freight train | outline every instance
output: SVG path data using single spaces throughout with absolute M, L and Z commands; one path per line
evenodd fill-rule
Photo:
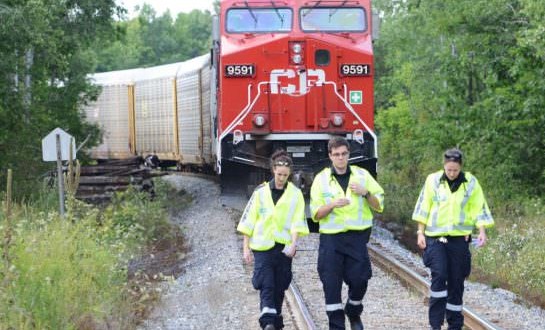
M 373 30 L 370 0 L 318 1 L 299 0 L 259 1 L 221 0 L 219 15 L 214 17 L 211 53 L 188 61 L 149 68 L 94 74 L 92 79 L 103 88 L 98 100 L 85 108 L 87 119 L 102 126 L 104 134 L 103 143 L 91 151 L 94 158 L 123 158 L 135 155 L 157 155 L 162 162 L 175 162 L 179 167 L 210 170 L 220 174 L 223 182 L 251 186 L 257 184 L 269 175 L 269 157 L 275 149 L 284 148 L 294 159 L 294 180 L 305 192 L 309 187 L 315 173 L 328 164 L 327 140 L 338 134 L 347 138 L 351 146 L 350 162 L 365 167 L 376 176 L 377 138 L 374 129 L 373 75 Z

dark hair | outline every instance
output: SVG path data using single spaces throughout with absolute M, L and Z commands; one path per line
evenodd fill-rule
M 293 163 L 293 162 L 289 155 L 286 151 L 282 149 L 278 149 L 272 154 L 271 159 L 270 168 L 271 166 L 271 171 L 277 166 L 286 166 L 290 168 L 291 170 Z
M 337 148 L 344 146 L 346 146 L 348 150 L 349 151 L 350 151 L 350 147 L 348 142 L 344 137 L 336 136 L 332 138 L 331 138 L 328 143 L 328 153 L 332 153 L 332 149 Z
M 453 148 L 446 150 L 444 154 L 444 162 L 455 162 L 461 164 L 463 163 L 463 155 L 462 151 L 457 148 Z

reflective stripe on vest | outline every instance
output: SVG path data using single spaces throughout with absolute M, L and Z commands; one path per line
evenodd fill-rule
M 248 232 L 252 232 L 254 229 L 254 225 L 251 220 L 248 219 L 248 215 L 253 206 L 255 202 L 256 196 L 256 194 L 252 194 L 251 198 L 247 204 L 241 217 L 240 223 L 239 225 L 244 227 L 244 229 Z
M 264 239 L 264 223 L 261 222 L 257 225 L 255 231 L 257 233 L 250 238 L 250 242 L 257 245 L 264 246 L 274 245 L 274 241 L 277 240 L 283 243 L 291 242 L 291 225 L 293 221 L 294 215 L 297 208 L 298 200 L 295 188 L 289 184 L 288 184 L 281 198 L 290 198 L 290 203 L 284 226 L 280 230 L 275 227 L 274 230 L 273 235 L 274 240 L 270 240 Z M 266 185 L 259 189 L 259 205 L 264 205 L 269 197 L 267 193 L 270 192 L 270 188 Z M 274 213 L 275 204 L 272 205 L 266 204 L 272 207 L 271 214 Z
M 438 214 L 439 205 L 435 205 L 435 206 L 432 210 L 432 221 L 429 231 L 434 231 L 433 229 L 437 228 Z M 435 195 L 437 195 L 438 190 L 440 186 L 440 179 L 442 175 L 443 174 L 437 174 L 434 178 L 434 188 L 433 190 Z M 428 226 L 426 226 L 426 230 L 428 230 Z
M 250 238 L 250 244 L 255 246 L 255 245 L 263 247 L 266 246 L 274 246 L 274 240 L 265 239 L 264 228 L 265 222 L 257 222 L 254 230 L 254 234 Z M 265 192 L 266 186 L 262 186 L 264 187 L 259 188 L 258 193 L 259 197 L 257 201 L 258 205 L 262 205 L 266 197 Z
M 357 218 L 353 219 L 345 219 L 343 223 L 335 223 L 336 216 L 335 212 L 331 212 L 324 218 L 328 221 L 320 221 L 320 229 L 327 231 L 340 231 L 344 230 L 346 226 L 359 227 L 368 227 L 372 226 L 372 219 L 363 219 L 364 198 L 360 196 L 358 204 L 358 209 Z M 321 180 L 322 188 L 322 195 L 325 196 L 325 204 L 329 204 L 332 200 L 330 190 L 329 183 L 331 179 L 331 170 L 322 174 Z M 362 171 L 357 169 L 351 168 L 351 170 L 357 171 L 361 178 L 360 182 L 358 183 L 365 187 L 365 173 Z
M 461 225 L 463 225 L 465 220 L 465 213 L 464 208 L 466 205 L 475 187 L 476 181 L 475 177 L 472 176 L 470 181 L 468 185 L 468 188 L 464 195 L 464 197 L 461 204 L 461 209 L 459 223 Z
M 284 225 L 284 230 L 289 234 L 291 231 L 291 225 L 293 218 L 297 205 L 298 199 L 297 201 L 297 196 L 298 195 L 294 194 L 289 196 L 291 199 L 289 210 L 288 212 L 286 221 Z M 286 188 L 286 193 L 288 189 L 289 188 Z
M 474 227 L 473 225 L 464 225 L 465 219 L 466 218 L 464 209 L 474 189 L 476 184 L 476 180 L 474 176 L 471 176 L 467 191 L 464 193 L 464 197 L 461 203 L 461 208 L 458 225 L 452 224 L 444 226 L 437 226 L 438 218 L 438 213 L 439 207 L 438 203 L 433 207 L 432 212 L 432 218 L 431 225 L 426 226 L 426 232 L 433 233 L 443 233 L 453 231 L 472 231 Z M 442 173 L 437 173 L 434 179 L 434 193 L 437 197 L 441 181 Z
M 338 230 L 343 230 L 344 226 L 341 224 L 335 223 L 336 216 L 334 212 L 330 212 L 326 217 L 327 221 L 320 221 L 320 229 L 335 231 Z M 321 178 L 322 188 L 322 195 L 325 195 L 325 204 L 329 204 L 332 200 L 331 195 L 329 192 L 329 181 L 331 178 L 331 173 L 328 175 L 327 171 Z
M 422 210 L 422 204 L 424 199 L 425 187 L 421 190 L 417 203 L 417 205 L 413 214 L 413 218 L 420 216 L 427 219 L 429 215 L 430 214 L 426 211 Z
M 365 198 L 361 197 L 357 199 L 359 199 L 358 210 L 358 215 L 357 219 L 362 219 L 363 221 L 363 213 L 364 199 Z M 365 173 L 362 171 L 358 169 L 357 172 L 361 175 L 361 179 L 359 183 L 362 187 L 365 187 Z M 348 220 L 350 221 L 346 221 L 346 224 L 356 226 L 358 226 L 358 223 L 350 222 L 353 220 Z M 363 222 L 363 225 L 368 225 L 366 222 Z M 369 225 L 372 225 L 372 221 L 366 221 L 371 223 Z
M 262 222 L 258 222 L 255 227 L 254 232 L 254 233 L 250 238 L 250 244 L 255 245 L 263 246 L 267 246 L 274 245 L 274 241 L 264 239 L 264 223 Z
M 325 199 L 325 204 L 327 204 L 331 203 L 332 199 L 330 194 L 329 193 L 329 185 L 330 175 L 322 175 L 322 194 L 325 194 L 326 198 Z M 331 214 L 331 212 L 329 216 L 331 222 L 333 222 L 335 219 L 335 214 Z
M 488 211 L 486 207 L 486 204 L 483 204 L 482 210 L 480 214 L 477 217 L 477 221 L 482 221 L 486 222 L 491 223 L 493 219 L 491 215 Z

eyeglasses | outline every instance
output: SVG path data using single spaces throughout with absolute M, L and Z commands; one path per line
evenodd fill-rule
M 285 161 L 278 161 L 274 163 L 274 166 L 288 166 L 289 168 L 289 162 Z
M 335 158 L 343 158 L 348 156 L 349 154 L 349 152 L 344 152 L 340 153 L 332 153 L 331 156 Z

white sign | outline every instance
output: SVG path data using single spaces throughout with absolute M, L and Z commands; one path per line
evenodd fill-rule
M 57 128 L 52 131 L 44 138 L 42 140 L 42 153 L 44 161 L 57 161 L 57 154 L 56 137 L 58 134 L 60 138 L 61 160 L 68 160 L 70 156 L 70 141 L 72 141 L 72 156 L 74 160 L 76 157 L 76 153 L 75 140 L 72 136 L 61 129 Z

